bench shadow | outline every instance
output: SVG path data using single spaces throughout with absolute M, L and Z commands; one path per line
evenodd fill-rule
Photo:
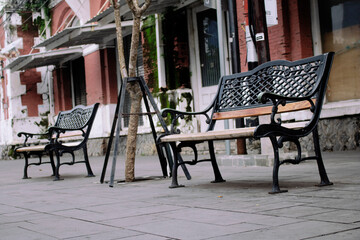
M 208 182 L 191 184 L 189 182 L 184 185 L 190 188 L 204 189 L 213 190 L 230 191 L 237 191 L 246 190 L 253 191 L 251 190 L 262 192 L 266 192 L 266 193 L 270 191 L 272 187 L 272 181 L 260 181 L 238 180 L 227 180 L 226 182 L 220 183 L 212 183 Z M 312 182 L 290 181 L 288 182 L 280 182 L 280 187 L 284 190 L 289 190 L 291 193 L 291 190 L 310 190 L 317 189 L 316 184 L 317 186 L 318 182 Z

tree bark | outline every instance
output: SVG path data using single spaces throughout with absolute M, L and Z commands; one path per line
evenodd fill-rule
M 119 61 L 120 67 L 120 71 L 122 78 L 124 78 L 128 77 L 128 74 L 125 61 L 124 52 L 123 39 L 122 34 L 121 19 L 120 8 L 120 4 L 118 4 L 116 0 L 111 0 L 111 3 L 114 9 L 115 22 L 116 26 L 117 45 L 118 51 Z
M 130 113 L 132 113 L 130 116 L 129 121 L 126 150 L 125 171 L 125 181 L 128 182 L 134 181 L 135 177 L 135 165 L 136 147 L 137 133 L 138 127 L 139 115 L 133 113 L 139 113 L 141 109 L 141 101 L 142 97 L 141 90 L 137 82 L 133 83 L 129 83 L 127 86 L 127 91 L 129 92 L 131 100 L 131 106 Z

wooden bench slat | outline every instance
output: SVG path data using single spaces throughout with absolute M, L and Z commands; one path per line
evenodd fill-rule
M 66 146 L 67 147 L 73 147 L 78 145 L 82 142 L 80 141 L 76 141 L 78 142 L 71 142 L 63 143 L 62 145 Z
M 41 152 L 45 150 L 45 146 L 47 145 L 37 145 L 35 146 L 22 147 L 17 149 L 16 148 L 16 152 L 37 152 L 37 151 Z M 70 142 L 61 144 L 67 147 L 73 147 L 78 145 L 82 142 L 80 141 L 76 141 L 78 142 Z
M 44 151 L 46 145 L 36 145 L 38 146 L 33 146 L 23 147 L 16 149 L 16 152 L 31 152 L 29 151 L 35 152 L 39 151 L 40 152 Z
M 217 112 L 213 114 L 213 119 L 216 120 L 220 120 L 231 119 L 249 117 L 265 115 L 268 115 L 272 113 L 272 106 L 264 106 L 266 107 L 262 107 L 245 109 L 238 110 L 226 112 Z M 299 102 L 289 103 L 284 106 L 280 105 L 278 108 L 278 113 L 282 113 L 287 112 L 303 110 L 308 109 L 312 106 L 311 105 L 308 101 L 303 101 Z M 312 101 L 315 103 L 315 100 Z
M 73 131 L 62 133 L 60 134 L 59 139 L 68 138 L 82 137 L 82 133 L 83 135 L 82 131 L 78 130 L 80 131 Z M 54 140 L 56 137 L 55 133 L 52 137 Z
M 254 136 L 254 131 L 256 127 L 249 127 L 245 128 L 230 129 L 221 131 L 212 131 L 200 133 L 177 134 L 169 135 L 161 138 L 161 142 L 165 142 L 188 141 L 196 141 L 219 140 L 223 140 L 241 138 L 246 138 Z M 299 129 L 304 127 L 308 122 L 295 122 L 293 123 L 288 123 L 281 125 L 291 129 Z

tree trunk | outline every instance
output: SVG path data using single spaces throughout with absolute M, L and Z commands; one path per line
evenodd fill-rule
M 111 0 L 111 3 L 114 9 L 114 12 L 116 27 L 117 44 L 119 60 L 120 70 L 122 78 L 124 78 L 128 77 L 125 60 L 124 54 L 124 50 L 122 34 L 121 19 L 120 9 L 120 5 L 116 3 L 116 0 Z
M 135 167 L 136 145 L 139 115 L 135 113 L 139 113 L 141 109 L 141 105 L 142 93 L 139 84 L 136 82 L 127 84 L 127 91 L 129 92 L 131 100 L 130 118 L 129 121 L 127 141 L 126 150 L 125 173 L 125 181 L 130 182 L 134 180 L 135 176 Z M 130 51 L 129 70 L 129 77 L 136 77 L 136 72 L 137 54 L 139 43 L 140 24 L 141 20 L 140 17 L 134 16 L 134 20 L 132 32 L 133 33 L 132 38 Z
M 133 20 L 134 20 L 132 32 L 132 38 L 130 51 L 129 70 L 129 75 L 126 69 L 122 36 L 121 25 L 120 6 L 116 0 L 111 0 L 111 4 L 113 5 L 117 32 L 118 52 L 119 54 L 120 70 L 122 78 L 131 77 L 136 77 L 137 52 L 139 44 L 140 29 L 141 17 L 150 4 L 150 0 L 146 0 L 140 9 L 137 0 L 127 0 L 128 5 L 133 14 Z M 141 105 L 142 93 L 139 84 L 136 82 L 131 82 L 125 87 L 130 95 L 131 103 L 130 115 L 127 140 L 125 168 L 125 182 L 133 181 L 135 177 L 135 167 L 136 143 L 138 126 L 139 116 L 137 113 L 139 113 L 141 109 Z
M 140 88 L 137 83 L 129 83 L 127 87 L 127 91 L 129 92 L 131 100 L 131 106 L 130 113 L 131 113 L 129 121 L 127 140 L 126 147 L 125 175 L 125 181 L 130 182 L 134 180 L 135 176 L 135 167 L 136 145 L 139 115 L 135 113 L 139 113 L 141 109 L 141 105 L 142 93 Z

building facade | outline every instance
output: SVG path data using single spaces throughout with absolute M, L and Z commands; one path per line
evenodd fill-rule
M 0 144 L 2 148 L 2 159 L 12 155 L 11 149 L 21 142 L 16 132 L 23 131 L 41 132 L 53 122 L 58 112 L 70 109 L 78 104 L 89 105 L 97 102 L 101 104 L 95 121 L 89 148 L 90 154 L 100 155 L 105 153 L 121 82 L 117 55 L 114 16 L 108 0 L 55 0 L 43 2 L 42 10 L 37 13 L 18 8 L 25 13 L 20 15 L 14 11 L 17 5 L 7 6 L 1 19 L 0 39 L 3 68 L 2 72 L 0 114 Z M 220 1 L 180 0 L 161 1 L 153 1 L 143 21 L 142 44 L 139 48 L 138 75 L 144 76 L 160 108 L 169 107 L 198 111 L 206 107 L 215 95 L 219 76 L 232 73 L 230 42 L 234 39 L 228 36 L 229 1 Z M 360 61 L 359 41 L 360 37 L 359 1 L 351 0 L 334 1 L 322 0 L 265 0 L 271 60 L 282 59 L 292 61 L 331 51 L 336 52 L 319 129 L 323 150 L 359 150 L 360 134 L 360 75 L 358 65 Z M 247 1 L 236 0 L 236 9 L 240 64 L 241 71 L 247 71 L 252 58 L 246 34 L 248 27 L 248 14 Z M 151 135 L 148 121 L 143 117 L 139 130 L 139 154 L 155 154 L 156 150 Z M 128 44 L 131 36 L 131 15 L 128 9 L 122 5 L 124 44 Z M 187 131 L 204 131 L 206 127 L 199 119 L 188 119 L 181 127 Z M 282 114 L 281 118 L 286 121 L 300 121 L 308 119 L 307 111 L 296 114 Z M 250 140 L 248 153 L 260 153 L 260 148 Z M 124 118 L 121 146 L 125 144 L 127 122 Z M 236 123 L 231 121 L 217 127 L 235 127 Z M 39 17 L 44 20 L 42 26 L 34 24 Z M 218 151 L 224 152 L 225 145 L 219 144 Z M 231 152 L 236 152 L 235 144 L 231 142 Z M 214 4 L 222 2 L 221 10 Z M 312 150 L 310 146 L 304 141 L 307 150 Z

